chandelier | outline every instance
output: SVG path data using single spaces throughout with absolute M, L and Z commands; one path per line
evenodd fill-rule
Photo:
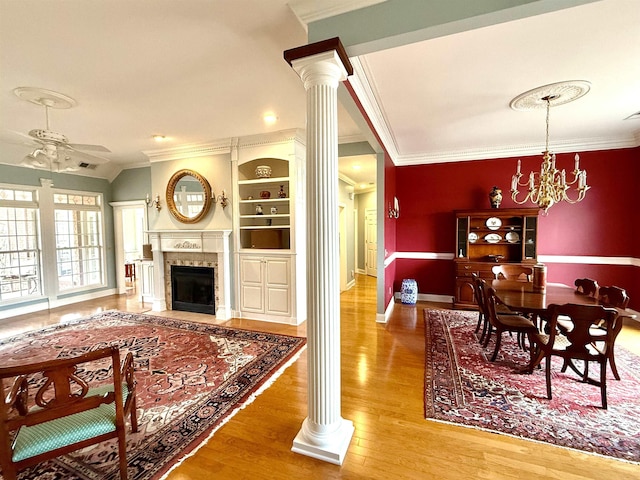
M 520 109 L 525 108 L 532 108 L 532 97 L 541 92 L 548 93 L 542 97 L 538 96 L 534 102 L 539 107 L 541 100 L 546 108 L 546 136 L 540 172 L 530 172 L 527 180 L 522 184 L 521 160 L 518 160 L 516 173 L 512 176 L 511 195 L 514 202 L 520 205 L 528 201 L 535 203 L 546 213 L 551 206 L 562 201 L 573 204 L 583 200 L 589 187 L 586 178 L 587 174 L 585 170 L 580 170 L 578 153 L 574 158 L 574 170 L 569 174 L 573 177 L 568 180 L 565 170 L 557 170 L 556 165 L 556 155 L 549 151 L 549 121 L 551 104 L 561 104 L 574 100 L 587 93 L 589 89 L 589 82 L 561 82 L 536 89 L 519 96 L 511 102 L 512 108 Z M 523 198 L 518 199 L 520 187 L 526 187 L 527 191 Z M 573 193 L 569 196 L 572 187 L 578 193 Z

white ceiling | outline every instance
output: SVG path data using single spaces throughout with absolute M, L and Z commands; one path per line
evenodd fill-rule
M 105 145 L 109 162 L 89 174 L 111 179 L 124 167 L 148 165 L 148 150 L 206 143 L 226 138 L 305 127 L 305 93 L 300 79 L 283 59 L 283 51 L 307 43 L 306 31 L 285 0 L 63 0 L 0 0 L 0 163 L 18 164 L 31 147 L 11 143 L 30 130 L 45 127 L 44 109 L 15 97 L 14 87 L 39 87 L 69 95 L 79 103 L 73 108 L 51 112 L 50 129 L 65 134 L 72 143 Z M 544 111 L 518 112 L 509 109 L 509 101 L 518 94 L 544 84 L 567 80 L 590 80 L 592 91 L 577 101 L 551 110 L 551 141 L 556 151 L 640 145 L 640 120 L 623 120 L 640 109 L 640 2 L 636 0 L 604 0 L 599 2 L 364 55 L 354 60 L 361 79 L 372 87 L 372 95 L 362 103 L 376 105 L 380 115 L 374 121 L 390 140 L 385 144 L 398 165 L 540 152 L 544 139 Z M 303 1 L 306 5 L 332 14 L 379 0 Z M 360 121 L 351 119 L 344 108 L 339 109 L 340 141 L 361 141 Z M 373 163 L 373 155 L 357 159 L 344 159 L 344 173 L 356 183 L 371 181 L 371 168 L 367 177 L 351 169 L 349 162 Z M 261 116 L 270 110 L 279 117 L 275 125 L 265 126 Z M 160 145 L 151 138 L 155 134 L 167 135 L 168 141 Z

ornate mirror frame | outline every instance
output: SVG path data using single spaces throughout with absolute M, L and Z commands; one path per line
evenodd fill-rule
M 200 221 L 208 212 L 211 207 L 212 199 L 212 195 L 211 188 L 207 180 L 201 174 L 189 169 L 184 169 L 176 172 L 171 178 L 168 183 L 166 191 L 166 203 L 171 214 L 178 220 L 183 223 L 191 224 Z M 178 209 L 174 200 L 175 188 L 179 181 L 186 176 L 192 176 L 198 180 L 204 191 L 204 202 L 201 210 L 197 215 L 190 217 L 183 215 Z

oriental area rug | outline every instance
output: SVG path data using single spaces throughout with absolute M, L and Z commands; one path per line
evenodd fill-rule
M 571 370 L 561 374 L 562 360 L 554 357 L 552 364 L 552 400 L 547 399 L 544 366 L 530 374 L 521 374 L 516 371 L 528 363 L 529 354 L 518 347 L 515 339 L 504 333 L 500 352 L 495 362 L 488 361 L 494 349 L 495 334 L 486 349 L 482 348 L 474 331 L 477 321 L 477 313 L 447 310 L 424 310 L 425 328 L 425 418 L 468 426 L 616 458 L 632 462 L 640 462 L 640 423 L 636 414 L 640 409 L 640 358 L 619 347 L 616 348 L 616 362 L 621 379 L 617 382 L 609 370 L 607 380 L 608 410 L 600 409 L 600 387 L 581 382 Z M 592 375 L 599 375 L 599 366 L 593 365 L 590 369 Z
M 129 480 L 157 480 L 201 445 L 222 425 L 271 383 L 302 351 L 306 342 L 304 338 L 189 322 L 154 316 L 108 311 L 84 319 L 0 341 L 0 363 L 4 366 L 30 363 L 53 358 L 69 357 L 106 346 L 118 345 L 123 359 L 128 352 L 133 352 L 137 387 L 137 411 L 139 431 L 133 434 L 127 421 L 127 453 Z M 112 440 L 70 454 L 25 470 L 19 475 L 19 479 L 74 480 L 107 480 L 119 478 L 118 471 L 116 441 Z M 90 378 L 93 374 L 86 370 L 80 373 Z

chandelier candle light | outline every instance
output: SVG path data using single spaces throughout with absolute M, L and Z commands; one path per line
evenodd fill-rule
M 589 82 L 562 82 L 545 86 L 522 94 L 511 102 L 511 107 L 515 109 L 536 108 L 542 105 L 546 106 L 546 140 L 540 172 L 529 172 L 528 181 L 523 183 L 519 180 L 524 176 L 521 170 L 521 160 L 518 160 L 516 173 L 512 176 L 511 195 L 514 202 L 521 205 L 528 201 L 535 203 L 546 213 L 553 204 L 563 201 L 573 204 L 583 200 L 589 187 L 586 178 L 587 174 L 585 170 L 581 170 L 579 164 L 579 154 L 575 155 L 573 174 L 571 181 L 567 181 L 567 176 L 565 170 L 557 170 L 556 165 L 556 155 L 549 152 L 549 118 L 551 105 L 563 104 L 576 99 L 588 92 L 589 88 Z M 518 187 L 528 187 L 527 193 L 520 201 L 517 197 L 520 193 Z M 577 192 L 576 198 L 570 198 L 567 193 L 574 185 Z M 541 92 L 546 94 L 540 97 Z

